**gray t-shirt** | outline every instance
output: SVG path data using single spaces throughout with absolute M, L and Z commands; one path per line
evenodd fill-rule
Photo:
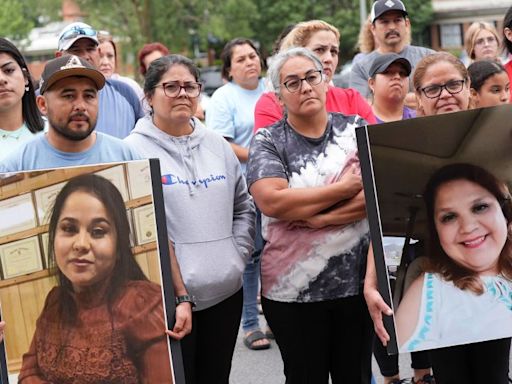
M 369 242 L 368 224 L 366 219 L 343 225 L 332 225 L 317 229 L 290 226 L 289 221 L 268 217 L 262 214 L 262 234 L 266 241 L 261 260 L 262 296 L 272 300 L 284 302 L 315 302 L 336 299 L 360 294 L 366 268 L 366 258 Z M 247 175 L 249 185 L 263 178 L 277 178 L 286 179 L 290 188 L 312 188 L 324 186 L 338 181 L 346 170 L 359 165 L 355 132 L 355 128 L 367 124 L 358 116 L 347 116 L 337 113 L 330 113 L 328 125 L 323 135 L 318 138 L 308 138 L 298 133 L 283 119 L 269 127 L 258 130 L 251 143 Z
M 373 51 L 363 57 L 355 62 L 354 63 L 351 69 L 350 80 L 350 88 L 356 89 L 363 97 L 368 98 L 370 95 L 370 90 L 368 86 L 368 78 L 370 77 L 369 72 L 375 58 L 381 54 L 377 51 Z M 412 66 L 413 70 L 418 62 L 424 57 L 435 52 L 431 49 L 423 47 L 407 45 L 401 52 L 398 52 L 399 55 L 408 59 Z

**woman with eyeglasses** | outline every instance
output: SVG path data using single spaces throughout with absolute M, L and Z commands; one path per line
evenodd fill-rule
M 472 23 L 465 33 L 464 42 L 465 49 L 470 59 L 476 61 L 486 59 L 491 60 L 500 61 L 499 56 L 501 40 L 495 27 L 489 23 L 480 21 Z
M 37 107 L 33 82 L 26 63 L 22 55 L 16 47 L 11 42 L 4 38 L 0 38 L 0 160 L 16 149 L 22 143 L 32 138 L 34 134 L 43 130 L 44 126 L 44 121 Z
M 282 356 L 287 384 L 307 383 L 328 384 L 330 375 L 331 383 L 371 383 L 371 356 L 373 336 L 370 319 L 362 294 L 362 289 L 369 238 L 355 134 L 355 128 L 367 123 L 358 116 L 326 112 L 326 101 L 328 86 L 322 63 L 314 53 L 304 48 L 295 48 L 280 53 L 273 59 L 269 73 L 276 95 L 287 110 L 287 115 L 272 126 L 260 129 L 251 143 L 247 176 L 250 191 L 262 213 L 262 231 L 266 242 L 261 259 L 262 304 L 268 323 L 273 331 Z
M 255 223 L 255 211 L 239 162 L 228 142 L 221 136 L 204 126 L 194 115 L 201 89 L 198 70 L 190 59 L 177 55 L 168 55 L 155 60 L 148 69 L 145 79 L 144 92 L 151 109 L 150 115 L 140 119 L 129 137 L 124 139 L 146 157 L 158 157 L 160 161 L 167 222 L 168 235 L 173 245 L 187 291 L 192 297 L 183 298 L 181 303 L 177 305 L 177 311 L 189 309 L 191 304 L 195 305 L 192 317 L 192 332 L 181 340 L 183 359 L 187 384 L 204 383 L 228 384 L 232 358 L 240 323 L 242 308 L 242 274 L 252 252 Z
M 334 87 L 330 85 L 338 64 L 340 34 L 338 29 L 332 25 L 322 20 L 309 20 L 297 24 L 281 42 L 280 50 L 284 51 L 294 47 L 304 47 L 315 53 L 322 63 L 324 74 L 329 85 L 327 92 L 326 107 L 328 112 L 337 112 L 349 115 L 356 114 L 372 124 L 377 122 L 370 106 L 357 90 Z M 286 111 L 273 91 L 262 94 L 255 107 L 255 130 L 269 126 L 282 119 Z
M 417 64 L 413 76 L 413 83 L 418 104 L 418 115 L 424 115 L 426 116 L 465 110 L 469 108 L 470 96 L 470 82 L 467 69 L 461 61 L 451 54 L 446 52 L 439 52 L 425 57 Z

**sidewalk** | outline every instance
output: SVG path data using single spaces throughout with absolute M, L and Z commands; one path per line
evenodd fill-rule
M 283 372 L 283 365 L 277 344 L 272 340 L 270 349 L 266 350 L 256 351 L 249 350 L 243 343 L 243 333 L 240 328 L 234 354 L 230 379 L 230 384 L 284 384 L 285 380 Z M 410 355 L 406 354 L 401 356 L 400 361 L 400 367 L 403 377 L 408 377 L 412 376 L 412 371 L 410 368 Z M 373 371 L 378 384 L 384 382 L 374 359 L 373 360 Z M 262 329 L 265 329 L 266 324 L 263 316 L 260 315 L 260 325 Z

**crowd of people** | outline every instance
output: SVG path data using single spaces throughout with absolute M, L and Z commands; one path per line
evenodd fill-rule
M 360 35 L 361 52 L 355 57 L 348 90 L 333 86 L 332 78 L 338 65 L 340 34 L 337 28 L 322 20 L 304 21 L 285 28 L 277 40 L 268 70 L 255 44 L 245 37 L 228 41 L 221 54 L 224 85 L 215 91 L 205 111 L 200 106 L 202 87 L 199 68 L 188 58 L 170 52 L 162 43 L 147 43 L 139 52 L 140 73 L 144 76 L 144 86 L 118 73 L 117 45 L 112 37 L 82 22 L 69 23 L 60 33 L 55 58 L 47 62 L 38 85 L 34 83 L 22 54 L 9 40 L 0 37 L 0 173 L 152 158 L 160 160 L 176 307 L 176 322 L 166 331 L 162 313 L 148 307 L 158 295 L 130 257 L 125 261 L 132 272 L 125 281 L 114 282 L 115 262 L 85 282 L 79 281 L 66 268 L 60 236 L 62 211 L 78 198 L 93 201 L 110 226 L 101 234 L 115 247 L 127 247 L 126 222 L 103 211 L 112 204 L 122 204 L 109 185 L 98 184 L 99 190 L 87 190 L 82 179 L 71 182 L 58 196 L 50 225 L 50 245 L 61 285 L 50 293 L 46 301 L 56 306 L 42 311 L 30 350 L 23 357 L 20 383 L 70 381 L 76 362 L 47 354 L 45 335 L 59 332 L 48 318 L 52 310 L 68 314 L 68 338 L 50 346 L 59 352 L 88 335 L 73 322 L 84 314 L 65 305 L 102 282 L 130 287 L 108 298 L 105 317 L 108 326 L 119 323 L 144 336 L 144 322 L 153 317 L 150 341 L 139 337 L 144 348 L 162 351 L 156 371 L 144 365 L 149 359 L 122 355 L 118 364 L 128 369 L 94 373 L 82 382 L 115 382 L 132 370 L 139 370 L 139 382 L 158 382 L 160 375 L 168 375 L 162 341 L 166 334 L 180 341 L 187 384 L 228 384 L 238 330 L 242 321 L 245 345 L 251 350 L 270 349 L 273 337 L 280 348 L 287 384 L 355 383 L 368 384 L 372 381 L 371 357 L 374 352 L 386 384 L 507 383 L 510 339 L 508 331 L 482 335 L 478 342 L 461 346 L 439 345 L 414 332 L 419 326 L 406 315 L 410 308 L 417 308 L 431 282 L 455 298 L 468 291 L 480 295 L 493 285 L 510 287 L 512 276 L 507 231 L 512 216 L 508 189 L 486 170 L 467 164 L 439 170 L 427 184 L 425 196 L 432 237 L 440 243 L 433 263 L 413 283 L 396 318 L 405 331 L 398 340 L 402 351 L 412 351 L 413 378 L 400 377 L 397 356 L 388 356 L 384 348 L 389 339 L 381 317 L 393 314 L 378 292 L 355 135 L 355 127 L 510 103 L 512 62 L 501 63 L 500 48 L 512 55 L 512 6 L 505 15 L 502 34 L 490 23 L 475 21 L 466 32 L 465 49 L 472 62 L 468 68 L 452 54 L 411 45 L 409 12 L 401 0 L 376 0 Z M 442 241 L 448 226 L 438 216 L 438 205 L 456 206 L 448 221 L 476 213 L 472 202 L 456 198 L 478 193 L 488 200 L 487 208 L 501 223 L 495 254 L 489 256 L 489 265 L 470 265 Z M 141 296 L 145 305 L 134 309 L 139 323 L 126 325 L 132 315 L 114 310 L 127 296 Z M 444 266 L 461 266 L 472 272 L 470 285 Z M 69 252 L 89 252 L 95 244 L 75 246 L 73 236 L 68 235 Z M 258 318 L 258 299 L 270 328 L 262 330 Z M 87 227 L 88 216 L 76 225 Z M 0 329 L 17 326 L 0 322 Z M 438 335 L 443 325 L 432 324 Z M 510 316 L 512 304 L 502 310 Z

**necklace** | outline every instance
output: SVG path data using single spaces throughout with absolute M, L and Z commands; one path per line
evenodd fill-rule
M 3 132 L 0 137 L 3 139 L 10 139 L 19 140 L 20 137 L 22 133 L 20 132 L 15 132 L 11 133 Z
M 0 130 L 0 137 L 3 141 L 4 140 L 10 139 L 18 141 L 23 134 L 24 132 L 23 127 L 24 129 L 24 125 L 21 126 L 21 127 L 13 131 L 9 131 L 1 129 Z

